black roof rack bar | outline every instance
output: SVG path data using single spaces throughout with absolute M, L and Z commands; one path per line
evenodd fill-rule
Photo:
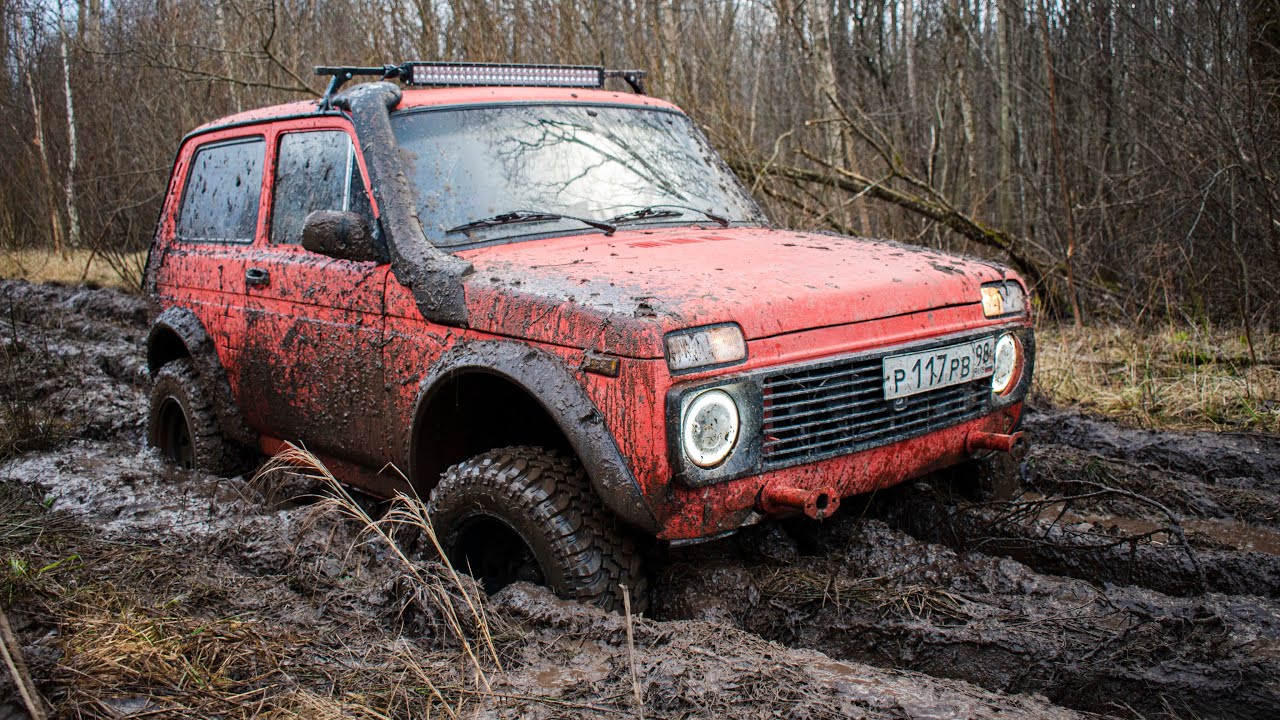
M 528 86 L 601 88 L 607 78 L 623 79 L 636 94 L 645 94 L 643 83 L 646 72 L 639 70 L 610 70 L 597 66 L 428 62 L 407 62 L 402 64 L 365 67 L 355 66 L 319 66 L 315 68 L 315 74 L 332 76 L 320 104 L 320 110 L 330 110 L 333 95 L 348 81 L 357 76 L 371 76 L 386 80 L 396 79 L 412 85 L 459 86 Z
M 383 80 L 400 78 L 404 76 L 407 68 L 407 64 L 402 66 L 388 65 L 376 67 L 342 66 L 315 66 L 315 75 L 332 77 L 320 103 L 320 110 L 330 110 L 332 106 L 332 97 L 342 85 L 356 76 L 376 76 Z
M 636 94 L 644 95 L 645 93 L 643 82 L 646 75 L 646 71 L 632 69 L 628 70 L 605 70 L 605 78 L 621 78 L 627 83 Z

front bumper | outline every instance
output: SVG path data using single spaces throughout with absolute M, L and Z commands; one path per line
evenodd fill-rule
M 722 533 L 756 520 L 762 491 L 765 487 L 786 487 L 798 490 L 833 491 L 838 499 L 885 487 L 972 458 L 971 433 L 1010 433 L 1017 427 L 1033 373 L 1035 352 L 1034 333 L 1024 325 L 1010 325 L 960 333 L 792 367 L 772 368 L 676 386 L 667 394 L 667 419 L 673 483 L 668 487 L 661 538 L 690 539 Z M 878 383 L 880 362 L 885 356 L 960 343 L 1005 332 L 1015 332 L 1023 347 L 1023 364 L 1016 385 L 1003 396 L 992 396 L 987 382 L 979 381 L 925 393 L 898 404 L 883 399 Z M 728 459 L 715 469 L 698 468 L 687 461 L 676 438 L 682 410 L 690 397 L 713 387 L 726 389 L 738 399 L 742 423 L 739 442 Z M 787 440 L 784 433 L 798 424 L 788 416 L 777 417 L 770 382 L 782 372 L 792 384 L 797 373 L 815 378 L 811 397 L 831 398 L 814 439 Z M 803 407 L 805 416 L 820 405 Z
M 722 534 L 764 519 L 756 510 L 762 489 L 770 484 L 812 491 L 832 489 L 838 497 L 844 498 L 889 487 L 972 458 L 966 443 L 973 432 L 1006 433 L 1014 431 L 1020 422 L 1024 404 L 1019 402 L 985 416 L 885 446 L 699 488 L 670 486 L 659 538 L 666 540 L 690 540 Z

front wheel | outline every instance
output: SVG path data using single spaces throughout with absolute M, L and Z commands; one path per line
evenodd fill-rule
M 642 612 L 648 606 L 648 584 L 634 539 L 618 519 L 602 505 L 577 461 L 537 447 L 517 447 L 489 451 L 449 468 L 431 494 L 427 512 L 444 551 L 455 568 L 473 574 L 491 594 L 512 583 L 522 581 L 545 585 L 563 597 L 617 611 L 624 609 L 621 585 L 627 586 L 634 612 Z

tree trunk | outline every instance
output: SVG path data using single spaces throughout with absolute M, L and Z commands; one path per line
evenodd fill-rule
M 63 74 L 63 81 L 67 118 L 68 148 L 68 159 L 65 182 L 68 240 L 69 247 L 74 250 L 80 246 L 80 222 L 77 201 L 76 176 L 78 165 L 78 145 L 74 104 L 71 86 L 64 9 L 60 2 L 59 6 L 60 50 Z
M 908 105 L 912 116 L 916 113 L 917 97 L 917 89 L 914 45 L 915 33 L 914 29 L 915 19 L 914 0 L 903 0 L 903 25 L 907 82 Z
M 54 199 L 54 184 L 45 139 L 43 116 L 37 93 L 31 65 L 27 61 L 20 16 L 15 13 L 15 49 L 20 70 L 28 89 L 34 129 L 34 136 L 32 142 L 37 152 L 37 157 L 44 186 L 44 205 L 49 217 L 51 233 L 55 252 L 61 254 L 65 251 L 63 226 Z
M 1014 11 L 1016 0 L 997 0 L 997 78 L 999 109 L 998 165 L 997 210 L 997 223 L 1004 227 L 1011 227 L 1014 217 L 1014 158 L 1015 148 L 1014 117 L 1012 25 L 1011 15 Z
M 998 228 L 989 227 L 978 220 L 923 196 L 899 190 L 844 169 L 831 168 L 831 172 L 821 172 L 807 169 L 775 164 L 762 167 L 731 158 L 727 161 L 731 168 L 744 176 L 767 175 L 804 183 L 819 184 L 891 203 L 921 217 L 936 222 L 977 243 L 1004 253 L 1013 267 L 1023 274 L 1034 292 L 1052 299 L 1052 295 L 1044 284 L 1045 276 L 1037 263 L 1020 251 L 1022 244 L 1012 235 Z
M 959 100 L 961 116 L 961 125 L 964 138 L 967 169 L 966 181 L 969 198 L 969 214 L 976 217 L 980 212 L 983 194 L 979 181 L 979 162 L 972 96 L 971 80 L 968 73 L 969 45 L 964 25 L 969 21 L 967 9 L 968 0 L 952 0 L 952 30 L 954 44 L 956 78 L 959 90 Z
M 1076 235 L 1072 200 L 1066 172 L 1065 157 L 1058 124 L 1057 114 L 1056 73 L 1054 68 L 1050 42 L 1050 33 L 1048 21 L 1048 11 L 1045 0 L 1040 0 L 1040 16 L 1046 76 L 1047 81 L 1051 136 L 1066 229 L 1067 247 L 1064 260 L 1067 286 L 1067 295 L 1076 328 L 1083 328 L 1083 320 L 1074 277 L 1074 257 L 1076 250 Z

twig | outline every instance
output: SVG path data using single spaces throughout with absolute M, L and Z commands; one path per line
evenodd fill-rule
M 1131 491 L 1115 488 L 1085 480 L 1075 480 L 1076 483 L 1114 494 L 1147 504 L 1161 511 L 1169 519 L 1169 530 L 1178 538 L 1195 570 L 1202 590 L 1206 585 L 1206 577 L 1195 550 L 1188 541 L 1181 523 L 1173 512 L 1169 508 L 1152 498 Z
M 631 678 L 637 714 L 640 720 L 644 720 L 644 705 L 642 689 L 638 677 L 633 631 L 633 622 L 629 589 L 626 584 L 619 585 L 622 592 L 624 607 L 627 643 Z
M 20 648 L 14 636 L 6 612 L 0 607 L 0 652 L 28 712 L 33 720 L 45 720 L 46 716 L 43 705 L 43 700 L 36 689 L 22 656 Z

